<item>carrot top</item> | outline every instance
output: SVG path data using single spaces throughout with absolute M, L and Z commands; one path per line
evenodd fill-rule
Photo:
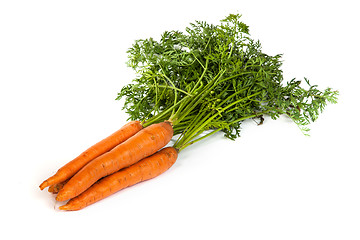
M 138 76 L 132 83 L 124 86 L 118 94 L 117 99 L 125 98 L 124 108 L 129 115 L 129 119 L 142 119 L 145 126 L 166 120 L 172 121 L 174 129 L 174 134 L 183 134 L 176 144 L 180 148 L 187 146 L 203 135 L 204 131 L 223 131 L 228 138 L 235 139 L 240 135 L 240 126 L 243 121 L 250 118 L 258 118 L 261 124 L 264 120 L 264 114 L 276 119 L 281 115 L 285 115 L 292 119 L 306 135 L 309 130 L 308 124 L 315 121 L 328 102 L 336 104 L 338 92 L 328 88 L 323 91 L 318 90 L 316 85 L 311 85 L 306 78 L 302 81 L 293 79 L 285 83 L 283 78 L 281 54 L 271 56 L 263 52 L 260 42 L 251 38 L 248 25 L 240 21 L 241 15 L 231 14 L 217 25 L 209 24 L 203 21 L 197 21 L 186 28 L 185 33 L 177 30 L 164 32 L 158 41 L 153 38 L 137 40 L 128 51 L 129 55 L 128 65 L 135 70 Z

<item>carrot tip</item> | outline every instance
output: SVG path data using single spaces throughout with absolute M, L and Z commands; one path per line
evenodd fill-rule
M 46 181 L 45 181 L 39 186 L 40 190 L 42 190 L 48 186 L 48 182 Z
M 62 210 L 70 210 L 72 209 L 68 206 L 70 205 L 65 204 L 67 205 L 60 206 L 59 209 Z
M 60 191 L 57 195 L 55 199 L 60 202 L 69 200 L 71 197 L 72 196 L 69 196 L 67 192 L 64 192 Z
M 75 206 L 72 204 L 67 203 L 67 204 L 64 205 L 59 207 L 59 210 L 69 211 L 73 211 L 80 210 L 81 208 L 80 206 L 80 208 L 75 205 Z
M 55 199 L 57 200 L 55 201 L 61 201 L 59 202 L 64 201 L 66 200 L 62 200 L 61 196 L 57 195 Z

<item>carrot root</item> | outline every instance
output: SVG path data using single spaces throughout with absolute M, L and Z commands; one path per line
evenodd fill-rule
M 117 192 L 123 189 L 136 184 L 140 182 L 145 181 L 160 175 L 171 167 L 176 161 L 178 154 L 177 150 L 172 147 L 166 147 L 154 154 L 128 167 L 110 175 L 100 180 L 78 196 L 70 200 L 64 205 L 59 207 L 60 210 L 73 211 L 80 210 Z
M 140 121 L 131 121 L 123 126 L 117 131 L 106 138 L 97 143 L 82 153 L 77 157 L 59 169 L 54 175 L 50 177 L 42 183 L 39 186 L 41 190 L 52 185 L 63 182 L 67 180 L 75 174 L 83 167 L 92 160 L 104 153 L 109 151 L 135 134 L 143 128 Z
M 90 162 L 71 178 L 59 192 L 56 198 L 57 201 L 66 201 L 79 195 L 101 178 L 109 175 L 133 164 L 155 153 L 169 143 L 173 135 L 173 130 L 171 124 L 166 122 L 160 122 L 162 123 L 153 124 L 143 129 L 131 137 L 108 152 L 98 157 Z
M 66 183 L 68 181 L 64 181 L 64 182 L 59 183 L 49 186 L 48 191 L 49 192 L 55 194 L 57 194 L 63 187 Z

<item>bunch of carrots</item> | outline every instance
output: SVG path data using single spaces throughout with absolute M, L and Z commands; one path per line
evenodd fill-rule
M 132 120 L 111 135 L 92 146 L 64 166 L 40 185 L 41 190 L 48 188 L 49 192 L 56 194 L 56 201 L 68 201 L 65 205 L 60 206 L 60 210 L 79 210 L 96 202 L 120 190 L 162 174 L 174 164 L 183 149 L 219 131 L 225 132 L 225 137 L 233 140 L 239 136 L 241 122 L 247 119 L 258 118 L 263 122 L 263 114 L 275 119 L 284 114 L 291 118 L 303 131 L 307 131 L 306 125 L 315 120 L 328 102 L 335 103 L 338 92 L 327 88 L 323 93 L 305 79 L 310 89 L 305 89 L 300 86 L 301 81 L 292 80 L 285 85 L 282 84 L 283 77 L 281 69 L 280 55 L 270 56 L 262 52 L 260 43 L 251 39 L 246 25 L 239 21 L 240 15 L 229 14 L 218 27 L 202 22 L 198 22 L 187 29 L 187 35 L 177 31 L 165 32 L 158 43 L 153 38 L 137 41 L 129 51 L 129 64 L 139 75 L 134 84 L 125 85 L 119 94 L 118 99 L 125 97 L 124 107 Z M 167 146 L 174 135 L 179 136 L 172 146 Z
M 170 141 L 173 135 L 173 130 L 170 122 L 165 122 L 154 124 L 144 128 L 139 121 L 132 121 L 125 125 L 120 129 L 108 137 L 97 143 L 82 153 L 73 160 L 61 168 L 52 176 L 43 182 L 40 186 L 41 190 L 49 186 L 49 192 L 57 194 L 56 201 L 65 201 L 71 199 L 68 203 L 60 207 L 61 210 L 79 210 L 112 194 L 124 188 L 157 176 L 164 172 L 172 166 L 176 160 L 178 153 L 176 149 L 172 147 L 165 147 Z

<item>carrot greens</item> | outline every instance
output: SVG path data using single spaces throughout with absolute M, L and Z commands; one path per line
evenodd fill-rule
M 272 56 L 263 52 L 260 42 L 251 38 L 248 25 L 240 21 L 241 15 L 231 14 L 217 25 L 209 24 L 202 21 L 197 21 L 186 28 L 186 32 L 176 31 L 165 31 L 157 41 L 153 38 L 136 40 L 132 47 L 128 50 L 129 58 L 128 65 L 135 70 L 137 77 L 129 84 L 123 87 L 119 93 L 117 99 L 124 99 L 124 108 L 129 115 L 129 119 L 133 120 L 142 119 L 145 126 L 166 120 L 172 121 L 175 134 L 182 134 L 176 145 L 180 149 L 194 142 L 205 130 L 223 131 L 227 138 L 234 139 L 240 136 L 240 126 L 243 121 L 250 118 L 259 118 L 262 124 L 265 114 L 276 120 L 280 115 L 286 115 L 292 119 L 306 135 L 309 130 L 308 124 L 315 120 L 328 103 L 336 103 L 338 92 L 328 88 L 323 91 L 318 90 L 317 85 L 311 85 L 307 78 L 302 81 L 293 79 L 285 83 L 283 77 L 281 54 Z

